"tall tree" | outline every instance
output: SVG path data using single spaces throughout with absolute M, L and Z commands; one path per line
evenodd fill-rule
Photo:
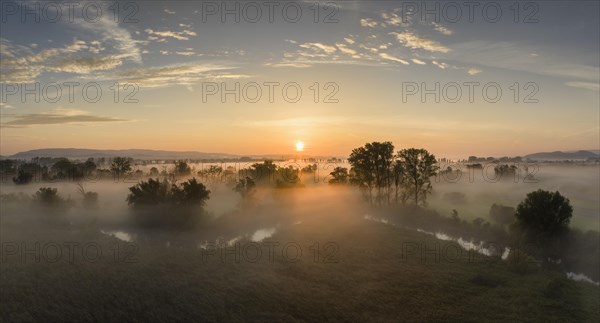
M 404 166 L 399 160 L 395 160 L 392 167 L 392 174 L 394 186 L 395 197 L 394 202 L 397 204 L 400 198 L 403 204 L 406 202 L 407 195 L 402 189 L 406 182 L 405 178 L 406 176 L 404 170 Z
M 329 184 L 347 184 L 348 182 L 348 176 L 349 178 L 348 170 L 347 168 L 339 167 L 335 167 L 335 168 L 330 174 L 332 178 L 329 180 Z
M 427 196 L 432 190 L 431 182 L 430 178 L 434 176 L 439 168 L 436 164 L 435 156 L 424 149 L 419 149 L 411 148 L 409 149 L 404 149 L 397 153 L 398 160 L 403 166 L 405 178 L 405 185 L 408 190 L 407 193 L 413 196 L 415 204 L 419 204 L 426 205 Z
M 110 166 L 110 169 L 116 179 L 118 179 L 123 175 L 128 173 L 132 170 L 131 163 L 130 159 L 123 157 L 115 157 L 112 162 Z
M 567 228 L 572 216 L 573 209 L 568 198 L 566 198 L 558 192 L 552 192 L 540 190 L 527 193 L 527 196 L 517 207 L 515 215 L 517 220 L 517 224 L 528 231 L 552 235 L 557 233 Z
M 180 160 L 175 162 L 175 174 L 178 176 L 185 176 L 190 174 L 191 173 L 191 169 L 187 163 L 187 162 L 183 160 Z
M 352 167 L 354 177 L 352 181 L 356 183 L 360 186 L 368 189 L 370 203 L 373 201 L 372 194 L 373 189 L 377 188 L 377 200 L 380 204 L 383 198 L 382 191 L 384 192 L 389 204 L 389 198 L 391 182 L 391 167 L 393 160 L 394 145 L 390 142 L 372 142 L 353 150 L 348 160 Z

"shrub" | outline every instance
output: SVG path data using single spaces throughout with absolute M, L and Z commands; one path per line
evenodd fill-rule
M 148 226 L 173 227 L 179 228 L 186 227 L 192 227 L 198 219 L 197 215 L 201 215 L 203 212 L 202 207 L 209 198 L 211 192 L 202 184 L 193 178 L 179 185 L 167 180 L 151 179 L 147 181 L 143 181 L 129 188 L 130 193 L 127 197 L 128 204 L 133 206 L 136 210 L 136 214 L 140 224 Z
M 527 231 L 551 235 L 554 235 L 567 229 L 573 210 L 569 200 L 561 195 L 558 191 L 554 192 L 545 191 L 541 189 L 528 194 L 525 200 L 518 205 L 515 215 L 519 226 Z

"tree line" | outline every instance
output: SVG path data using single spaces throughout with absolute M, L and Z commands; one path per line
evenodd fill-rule
M 439 168 L 435 156 L 424 149 L 410 148 L 397 151 L 392 143 L 388 142 L 376 142 L 368 143 L 361 147 L 353 149 L 348 159 L 351 166 L 349 171 L 342 167 L 336 167 L 330 174 L 332 178 L 329 184 L 349 184 L 358 186 L 363 192 L 369 203 L 381 205 L 386 204 L 412 202 L 417 205 L 427 205 L 427 196 L 432 192 L 431 177 L 435 176 Z

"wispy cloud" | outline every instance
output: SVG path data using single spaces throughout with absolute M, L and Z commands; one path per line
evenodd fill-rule
M 181 31 L 177 32 L 171 31 L 155 31 L 149 28 L 144 31 L 150 35 L 147 40 L 154 40 L 159 42 L 163 42 L 168 38 L 172 38 L 178 40 L 189 40 L 191 36 L 197 36 L 197 34 L 193 31 L 185 29 Z
M 435 22 L 432 22 L 431 25 L 434 26 L 434 29 L 444 35 L 446 35 L 448 36 L 453 34 L 453 31 Z
M 386 60 L 398 62 L 405 65 L 409 65 L 409 62 L 405 60 L 392 56 L 386 53 L 380 53 L 379 56 L 384 59 Z
M 123 64 L 124 59 L 129 58 L 128 54 L 120 53 L 97 55 L 102 49 L 97 42 L 88 42 L 80 40 L 74 40 L 72 43 L 62 47 L 50 48 L 44 49 L 34 53 L 33 49 L 22 46 L 14 46 L 8 41 L 3 39 L 2 42 L 4 50 L 1 54 L 0 67 L 3 76 L 1 81 L 12 83 L 34 83 L 40 75 L 45 72 L 84 74 L 115 69 Z
M 565 84 L 568 86 L 578 88 L 595 91 L 600 91 L 600 85 L 599 83 L 585 82 L 578 82 L 572 81 L 574 82 L 566 82 Z
M 329 54 L 333 53 L 337 51 L 336 47 L 334 46 L 325 45 L 320 43 L 305 43 L 300 45 L 300 47 L 310 49 L 312 49 L 318 52 L 319 51 L 325 52 L 325 53 Z
M 121 73 L 117 77 L 128 82 L 137 84 L 141 87 L 148 88 L 153 88 L 180 85 L 186 86 L 191 90 L 194 84 L 202 80 L 209 80 L 227 78 L 245 78 L 250 76 L 243 74 L 234 74 L 229 72 L 237 68 L 233 66 L 213 64 L 206 64 L 195 62 L 197 63 L 178 64 L 156 67 L 141 68 L 129 70 Z
M 119 118 L 93 115 L 87 112 L 79 110 L 57 108 L 43 113 L 23 114 L 9 115 L 5 114 L 2 118 L 8 118 L 13 119 L 0 125 L 3 127 L 10 128 L 21 128 L 39 125 L 79 124 L 80 125 L 94 123 L 120 122 L 131 121 L 131 120 Z
M 412 49 L 422 49 L 427 51 L 434 52 L 449 53 L 450 49 L 435 41 L 419 36 L 414 33 L 410 32 L 401 32 L 403 33 L 392 32 L 390 34 L 395 36 L 400 43 L 405 46 Z
M 15 107 L 11 105 L 0 101 L 0 109 L 15 109 Z
M 482 72 L 480 69 L 474 68 L 469 68 L 467 72 L 469 75 L 473 76 L 478 74 Z
M 379 23 L 370 18 L 362 18 L 364 19 L 360 19 L 360 25 L 364 27 L 374 28 L 380 25 L 379 24 Z
M 126 29 L 122 27 L 108 15 L 104 15 L 96 23 L 88 23 L 84 21 L 78 23 L 79 28 L 90 31 L 100 36 L 103 43 L 113 44 L 114 48 L 121 54 L 123 59 L 130 59 L 138 63 L 142 63 L 141 51 L 139 47 L 140 41 L 134 40 L 130 32 Z

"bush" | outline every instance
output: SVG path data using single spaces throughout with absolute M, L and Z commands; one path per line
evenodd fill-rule
M 46 205 L 54 205 L 59 204 L 65 201 L 63 198 L 58 195 L 58 190 L 55 188 L 45 187 L 41 187 L 33 196 L 33 200 Z
M 41 187 L 32 197 L 32 202 L 38 206 L 43 207 L 43 210 L 51 211 L 51 213 L 58 212 L 63 212 L 72 206 L 72 201 L 67 199 L 62 198 L 58 193 L 58 190 L 55 188 L 45 187 Z
M 518 205 L 515 215 L 519 226 L 527 231 L 534 233 L 539 233 L 552 236 L 567 229 L 573 210 L 569 200 L 561 195 L 558 191 L 554 192 L 545 191 L 541 189 L 528 194 L 525 200 Z
M 146 205 L 155 205 L 167 202 L 169 198 L 170 183 L 166 180 L 161 181 L 158 179 L 152 179 L 152 178 L 147 181 L 142 181 L 134 186 L 130 187 L 129 189 L 131 193 L 127 197 L 127 201 L 129 205 L 137 206 Z
M 93 207 L 97 206 L 98 198 L 98 193 L 94 192 L 90 192 L 85 190 L 82 184 L 78 183 L 78 191 L 82 196 L 82 205 L 85 207 Z
M 193 178 L 179 185 L 167 180 L 151 179 L 147 181 L 143 181 L 129 188 L 130 193 L 127 197 L 127 202 L 137 210 L 136 214 L 140 223 L 146 226 L 191 227 L 196 223 L 197 216 L 203 213 L 202 207 L 209 198 L 211 192 L 202 184 Z
M 13 178 L 13 182 L 18 185 L 21 185 L 30 183 L 34 177 L 34 175 L 22 169 L 19 169 L 16 177 Z

